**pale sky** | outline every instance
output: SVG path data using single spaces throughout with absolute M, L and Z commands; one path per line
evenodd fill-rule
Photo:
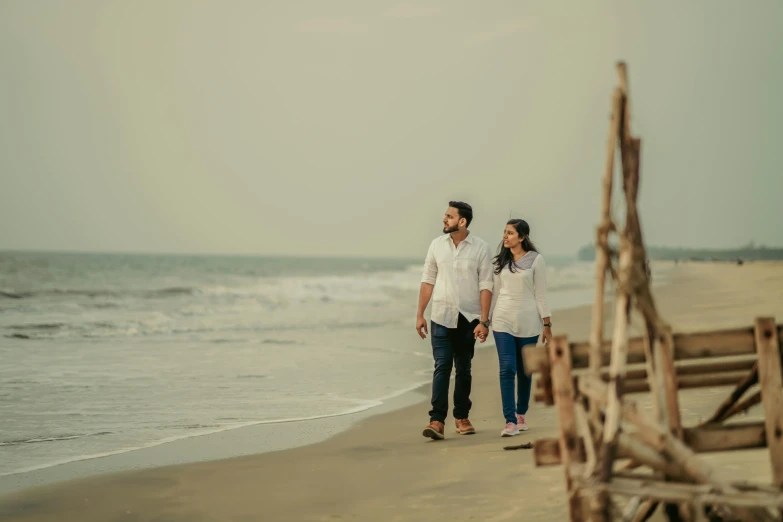
M 723 248 L 755 242 L 783 247 L 783 4 L 780 0 L 503 2 L 328 0 L 308 1 L 198 0 L 0 0 L 0 249 L 385 256 L 421 257 L 441 228 L 440 220 L 450 199 L 463 199 L 474 206 L 473 232 L 496 246 L 508 216 L 525 218 L 541 251 L 569 255 L 593 239 L 597 220 L 615 61 L 625 59 L 630 71 L 633 132 L 642 138 L 641 209 L 647 244 Z

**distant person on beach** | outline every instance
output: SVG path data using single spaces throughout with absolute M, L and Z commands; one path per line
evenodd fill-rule
M 546 268 L 544 259 L 530 239 L 530 228 L 526 220 L 512 219 L 507 222 L 498 254 L 494 259 L 494 282 L 491 312 L 491 323 L 499 360 L 499 373 L 502 404 L 506 425 L 501 432 L 502 437 L 514 436 L 529 429 L 525 417 L 528 410 L 531 390 L 531 377 L 525 373 L 521 350 L 525 345 L 536 344 L 540 335 L 546 343 L 552 339 L 551 316 L 548 304 L 546 286 Z M 518 391 L 515 398 L 515 378 Z
M 472 404 L 470 398 L 472 380 L 471 367 L 476 338 L 484 342 L 488 334 L 490 309 L 493 283 L 491 251 L 487 243 L 469 232 L 468 228 L 473 218 L 473 212 L 470 204 L 451 200 L 443 219 L 443 235 L 432 241 L 425 259 L 416 320 L 416 331 L 423 340 L 428 332 L 424 312 L 432 297 L 433 303 L 431 314 L 431 342 L 435 364 L 433 377 L 430 422 L 423 431 L 424 436 L 436 440 L 444 439 L 444 425 L 448 410 L 448 396 L 452 367 L 456 367 L 453 414 L 458 434 L 474 434 L 475 430 L 468 417 Z

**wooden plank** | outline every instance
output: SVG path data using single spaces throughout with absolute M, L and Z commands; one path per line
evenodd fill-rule
M 733 372 L 724 372 L 715 374 L 699 375 L 688 375 L 679 378 L 678 385 L 679 389 L 688 389 L 731 385 L 737 383 L 747 375 L 745 371 L 735 371 Z M 625 389 L 626 393 L 637 393 L 649 391 L 649 384 L 644 380 L 633 380 L 625 382 Z
M 751 422 L 725 425 L 715 425 L 683 429 L 683 440 L 691 449 L 697 453 L 720 452 L 724 451 L 741 450 L 766 447 L 766 439 L 765 426 L 763 422 Z
M 676 372 L 679 380 L 682 376 L 711 374 L 727 372 L 748 372 L 752 370 L 756 363 L 756 357 L 727 361 L 709 362 L 701 364 L 675 365 Z M 629 369 L 626 373 L 626 382 L 641 380 L 647 379 L 647 370 L 644 368 L 637 369 Z M 539 389 L 543 389 L 543 378 L 549 372 L 542 372 L 535 385 Z M 608 369 L 604 368 L 601 373 L 602 378 L 608 382 Z
M 710 375 L 688 375 L 679 378 L 678 385 L 678 389 L 689 389 L 710 387 L 727 386 L 737 383 L 746 376 L 746 372 L 726 372 Z M 635 379 L 633 380 L 626 380 L 623 385 L 624 393 L 628 394 L 635 393 L 649 392 L 649 383 L 644 380 Z M 535 402 L 543 402 L 545 399 L 543 390 L 536 388 L 534 396 Z M 574 378 L 578 385 L 579 379 L 584 378 L 584 376 Z
M 755 422 L 687 428 L 683 429 L 683 441 L 696 453 L 709 453 L 752 449 L 766 447 L 766 434 L 764 421 Z M 559 438 L 538 439 L 534 443 L 534 459 L 537 467 L 563 464 L 560 455 Z M 623 440 L 618 444 L 617 458 L 633 458 L 635 454 L 627 449 L 633 444 L 626 441 L 625 437 L 640 440 L 639 434 L 634 433 L 622 433 Z M 578 442 L 580 454 L 585 454 L 584 441 L 580 438 Z
M 571 372 L 571 359 L 567 336 L 556 336 L 548 346 L 554 396 L 554 400 L 558 411 L 560 456 L 563 461 L 569 504 L 569 514 L 571 522 L 580 522 L 582 512 L 580 498 L 576 491 L 572 488 L 572 478 L 570 474 L 570 463 L 577 463 L 583 460 L 578 441 L 574 402 L 574 387 Z
M 757 318 L 755 324 L 755 333 L 758 356 L 759 379 L 765 415 L 766 437 L 769 450 L 774 484 L 778 486 L 783 486 L 783 379 L 781 375 L 781 359 L 778 336 L 774 318 Z
M 733 371 L 751 371 L 756 361 L 755 357 L 724 361 L 711 362 L 683 365 L 674 365 L 678 377 L 690 375 L 697 375 L 717 373 Z M 637 370 L 630 370 L 627 374 L 627 379 L 646 379 L 646 369 L 639 369 Z
M 756 355 L 754 332 L 753 328 L 737 328 L 731 329 L 691 333 L 677 333 L 673 334 L 674 350 L 674 360 L 678 361 L 717 357 Z M 547 357 L 545 345 L 530 346 L 523 350 L 525 368 L 527 372 L 532 373 L 540 372 Z M 588 368 L 590 347 L 589 342 L 571 343 L 572 363 L 572 369 L 583 369 Z M 644 363 L 644 349 L 642 337 L 628 339 L 628 364 Z M 604 341 L 601 346 L 602 366 L 608 365 L 611 351 L 611 341 Z M 783 338 L 783 327 L 778 327 L 778 339 Z

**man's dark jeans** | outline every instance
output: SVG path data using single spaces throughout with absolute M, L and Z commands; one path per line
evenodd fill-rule
M 432 388 L 432 409 L 429 413 L 431 421 L 445 422 L 448 410 L 448 396 L 450 379 L 452 367 L 456 367 L 455 386 L 453 397 L 454 406 L 453 415 L 455 419 L 467 418 L 472 405 L 470 398 L 472 380 L 471 367 L 475 344 L 474 329 L 479 323 L 478 319 L 470 322 L 460 313 L 457 328 L 448 328 L 431 321 L 431 341 L 435 365 Z

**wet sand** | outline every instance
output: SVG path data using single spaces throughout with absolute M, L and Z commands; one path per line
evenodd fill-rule
M 324 442 L 277 452 L 94 476 L 19 491 L 0 497 L 0 521 L 238 521 L 433 520 L 438 518 L 492 521 L 528 519 L 546 521 L 567 521 L 562 468 L 558 467 L 535 468 L 530 450 L 504 451 L 503 446 L 557 435 L 556 409 L 533 403 L 529 413 L 530 431 L 513 439 L 501 439 L 498 434 L 503 426 L 497 376 L 497 357 L 494 350 L 481 350 L 475 358 L 471 418 L 479 433 L 472 436 L 457 436 L 451 417 L 447 421 L 447 440 L 434 442 L 420 436 L 427 419 L 429 389 L 419 389 L 420 402 L 394 411 L 368 417 Z M 744 265 L 687 263 L 675 268 L 673 282 L 655 292 L 661 314 L 678 332 L 750 326 L 757 315 L 774 316 L 783 322 L 783 263 L 751 263 Z M 701 456 L 723 476 L 766 482 L 771 477 L 766 449 Z M 681 391 L 684 422 L 688 425 L 710 414 L 730 389 L 724 388 Z M 590 308 L 579 308 L 554 314 L 555 333 L 566 333 L 574 340 L 586 339 L 589 329 Z M 759 415 L 758 406 L 749 415 Z

